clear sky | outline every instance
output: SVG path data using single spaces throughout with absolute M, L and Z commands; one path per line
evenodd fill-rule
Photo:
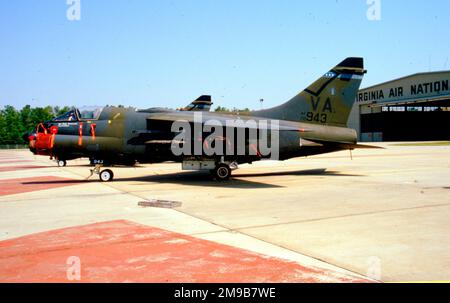
M 201 94 L 211 94 L 216 106 L 260 108 L 259 99 L 264 98 L 264 107 L 275 105 L 287 100 L 347 56 L 364 56 L 368 73 L 363 82 L 363 87 L 418 72 L 450 69 L 450 0 L 423 1 L 401 0 L 381 0 L 381 21 L 367 20 L 368 5 L 365 0 L 270 1 L 254 0 L 81 0 L 80 21 L 68 21 L 66 13 L 69 7 L 65 0 L 0 0 L 0 107 L 9 104 L 19 108 L 27 104 L 34 106 L 55 105 L 127 105 L 143 108 L 156 106 L 175 107 L 186 105 Z

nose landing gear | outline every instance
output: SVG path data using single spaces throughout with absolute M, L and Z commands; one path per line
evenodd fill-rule
M 67 165 L 67 161 L 65 160 L 59 160 L 58 158 L 57 163 L 58 167 L 65 167 Z
M 102 166 L 102 164 L 96 164 L 94 168 L 90 170 L 90 175 L 85 179 L 88 180 L 94 173 L 98 175 L 99 175 L 100 180 L 103 182 L 109 182 L 113 180 L 114 176 L 113 172 L 109 169 L 103 170 L 103 171 L 101 170 Z
M 113 180 L 114 176 L 113 172 L 111 170 L 107 169 L 105 170 L 100 172 L 99 177 L 102 182 L 108 182 Z

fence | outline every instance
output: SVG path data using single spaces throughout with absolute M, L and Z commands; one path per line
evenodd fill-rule
M 0 150 L 7 149 L 27 149 L 28 147 L 28 145 L 20 144 L 8 144 L 4 145 L 0 145 Z

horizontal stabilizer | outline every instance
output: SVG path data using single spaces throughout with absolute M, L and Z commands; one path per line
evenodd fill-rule
M 372 145 L 356 144 L 340 143 L 337 145 L 341 147 L 344 149 L 385 149 L 382 147 Z
M 200 111 L 209 112 L 213 103 L 212 104 L 212 99 L 210 95 L 202 95 L 194 101 L 187 106 L 179 110 L 184 111 Z
M 337 65 L 336 67 L 340 68 L 357 69 L 364 69 L 364 62 L 363 58 L 357 57 L 351 57 L 347 58 Z
M 201 96 L 194 101 L 194 102 L 197 101 L 208 102 L 212 102 L 212 99 L 210 95 L 203 95 Z

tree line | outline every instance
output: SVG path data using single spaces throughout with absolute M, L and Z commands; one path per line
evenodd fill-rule
M 241 109 L 234 108 L 230 109 L 225 107 L 219 106 L 215 109 L 215 112 L 232 113 L 237 113 L 245 115 L 245 114 L 249 114 L 251 110 L 249 108 Z
M 6 106 L 0 110 L 0 145 L 4 145 L 25 144 L 22 138 L 23 134 L 29 131 L 35 130 L 39 123 L 53 119 L 55 117 L 63 114 L 71 109 L 70 107 L 49 106 L 45 107 L 39 107 L 33 108 L 29 105 L 24 106 L 22 109 L 18 110 L 10 105 Z

